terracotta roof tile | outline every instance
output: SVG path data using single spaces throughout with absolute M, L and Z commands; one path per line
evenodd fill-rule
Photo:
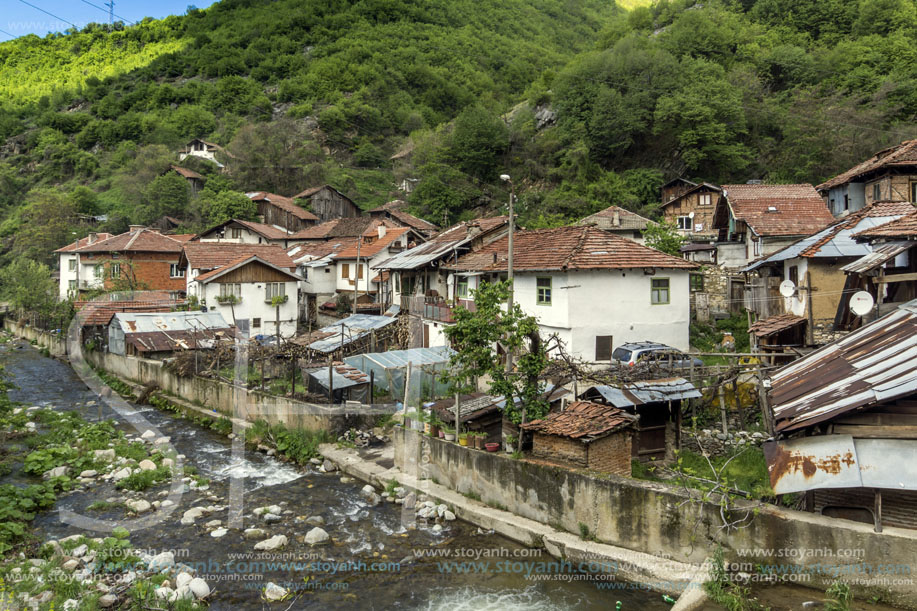
M 204 178 L 200 174 L 189 169 L 175 165 L 169 165 L 171 170 L 186 178 L 200 179 Z
M 376 220 L 362 233 L 363 241 L 360 245 L 355 244 L 341 250 L 335 254 L 334 259 L 352 259 L 357 257 L 359 251 L 360 258 L 369 258 L 374 256 L 390 245 L 401 236 L 411 230 L 407 227 L 395 227 L 389 222 Z M 386 225 L 386 232 L 384 236 L 380 238 L 376 237 L 380 225 Z
M 344 238 L 342 239 L 332 239 L 320 242 L 316 242 L 304 243 L 291 246 L 285 252 L 296 261 L 306 255 L 316 258 L 321 258 L 335 253 L 346 248 L 355 247 L 357 242 L 357 238 Z
M 766 337 L 784 330 L 806 323 L 806 319 L 802 317 L 789 313 L 785 313 L 757 321 L 749 327 L 749 332 L 758 337 Z
M 724 194 L 736 218 L 746 223 L 758 236 L 782 236 L 809 235 L 823 228 L 835 220 L 824 201 L 810 184 L 777 185 L 757 184 L 739 184 L 737 185 L 723 185 Z
M 372 223 L 373 219 L 369 217 L 346 217 L 331 220 L 306 228 L 289 236 L 293 239 L 299 239 L 318 240 L 330 238 L 349 237 L 358 237 Z
M 194 241 L 184 244 L 182 259 L 190 264 L 191 268 L 208 271 L 227 265 L 244 257 L 256 256 L 275 266 L 291 270 L 295 268 L 295 263 L 280 246 L 271 244 L 252 244 L 201 242 Z
M 912 211 L 911 213 L 898 219 L 870 229 L 854 234 L 854 238 L 861 241 L 875 238 L 894 239 L 917 239 L 917 211 Z
M 58 253 L 68 252 L 72 252 L 80 248 L 89 244 L 90 237 L 87 236 L 54 251 Z M 100 241 L 112 237 L 112 234 L 108 233 L 97 233 L 95 241 Z
M 826 190 L 850 182 L 857 177 L 886 167 L 905 166 L 917 166 L 917 140 L 909 140 L 878 152 L 866 160 L 821 184 L 817 185 L 816 190 Z
M 172 252 L 179 253 L 182 249 L 182 241 L 171 235 L 165 235 L 150 229 L 142 228 L 133 231 L 129 231 L 79 248 L 79 252 Z
M 696 269 L 698 264 L 669 255 L 591 226 L 582 226 L 516 232 L 514 239 L 514 271 L 521 271 L 653 268 L 682 269 Z M 504 236 L 492 243 L 462 257 L 455 264 L 446 266 L 451 269 L 474 271 L 503 271 L 507 269 L 508 236 Z
M 254 201 L 266 201 L 275 206 L 303 220 L 318 220 L 317 216 L 295 204 L 292 198 L 288 198 L 283 196 L 267 192 L 254 192 L 246 193 L 247 196 Z
M 593 224 L 599 228 L 604 230 L 625 229 L 645 229 L 652 221 L 635 213 L 617 206 L 612 205 L 605 209 L 581 219 L 578 224 L 580 225 Z M 618 224 L 613 224 L 617 214 Z
M 403 200 L 393 200 L 369 211 L 369 214 L 387 214 L 402 224 L 428 234 L 437 230 L 438 228 L 435 224 L 415 216 L 403 210 L 408 204 Z
M 576 401 L 568 406 L 565 411 L 551 413 L 546 418 L 521 425 L 523 429 L 544 434 L 580 439 L 586 442 L 605 436 L 615 431 L 629 426 L 636 422 L 636 417 L 621 409 L 607 405 L 586 401 Z
M 74 302 L 74 307 L 78 310 L 77 319 L 81 326 L 107 326 L 116 312 L 171 312 L 172 308 L 182 302 L 171 300 L 167 293 L 161 298 L 157 298 L 153 295 L 144 297 L 143 301 L 106 301 Z
M 241 266 L 249 262 L 266 263 L 266 260 L 256 255 L 244 254 L 236 258 L 227 262 L 227 263 L 207 272 L 200 274 L 193 279 L 196 281 L 206 283 L 212 278 L 231 268 Z M 286 271 L 290 271 L 288 267 L 277 266 Z

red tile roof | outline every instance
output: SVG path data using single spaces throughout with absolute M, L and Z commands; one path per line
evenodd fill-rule
M 182 251 L 183 240 L 179 239 L 173 235 L 165 235 L 150 229 L 142 228 L 123 233 L 79 248 L 79 252 L 173 252 L 178 253 Z
M 880 201 L 850 214 L 830 227 L 822 238 L 801 252 L 800 257 L 815 257 L 821 248 L 837 236 L 842 230 L 856 227 L 864 218 L 900 217 L 915 211 L 914 205 L 907 202 L 896 202 Z
M 342 239 L 332 239 L 321 242 L 315 242 L 299 244 L 289 247 L 286 251 L 295 261 L 307 254 L 315 258 L 321 258 L 350 247 L 355 247 L 357 242 L 357 238 L 344 238 Z
M 358 255 L 358 250 L 360 258 L 369 258 L 374 256 L 390 245 L 401 236 L 411 230 L 407 227 L 399 227 L 393 226 L 391 222 L 387 222 L 378 220 L 374 220 L 366 230 L 362 233 L 362 243 L 353 245 L 343 249 L 336 253 L 334 259 L 355 259 Z M 380 238 L 378 236 L 378 228 L 381 224 L 386 226 L 386 232 L 384 236 Z
M 472 232 L 476 231 L 482 235 L 500 227 L 508 224 L 509 216 L 498 216 L 476 219 L 463 222 L 445 229 L 431 238 L 428 242 L 433 242 L 460 241 L 466 239 Z
M 289 236 L 293 239 L 299 239 L 318 240 L 337 237 L 355 237 L 360 235 L 371 224 L 373 219 L 369 217 L 346 217 L 331 220 L 306 228 Z
M 874 238 L 895 239 L 917 239 L 917 211 L 912 211 L 909 214 L 898 219 L 858 233 L 854 234 L 854 238 L 861 241 Z
M 258 191 L 245 194 L 254 201 L 265 201 L 303 220 L 318 220 L 317 216 L 295 204 L 292 198 L 288 198 L 283 196 L 267 192 Z
M 54 251 L 58 253 L 68 252 L 72 252 L 80 248 L 89 244 L 90 236 L 87 236 Z M 112 234 L 108 233 L 97 233 L 94 241 L 100 241 L 112 237 Z
M 806 319 L 802 317 L 789 313 L 785 313 L 757 321 L 749 327 L 749 332 L 753 334 L 757 337 L 766 337 L 780 332 L 798 325 L 806 324 Z
M 195 281 L 206 283 L 211 279 L 228 271 L 234 268 L 240 267 L 250 262 L 254 262 L 276 268 L 291 275 L 291 281 L 300 279 L 294 275 L 287 268 L 274 265 L 268 262 L 256 255 L 242 255 L 213 270 L 198 275 L 195 279 Z
M 582 225 L 593 224 L 599 228 L 604 230 L 625 229 L 645 229 L 652 221 L 635 213 L 617 206 L 613 205 L 605 209 L 581 219 L 578 224 Z M 618 225 L 614 224 L 616 214 L 618 221 Z
M 275 266 L 291 270 L 295 268 L 295 263 L 280 246 L 271 244 L 246 244 L 219 242 L 221 243 L 192 241 L 184 244 L 182 259 L 190 264 L 191 268 L 208 271 L 227 265 L 241 258 L 254 255 Z
M 653 268 L 682 269 L 696 269 L 697 264 L 678 257 L 669 255 L 591 226 L 581 226 L 517 232 L 514 238 L 514 271 L 523 271 Z M 508 235 L 460 258 L 455 264 L 443 266 L 452 269 L 472 271 L 503 271 L 507 269 Z
M 74 302 L 74 308 L 78 310 L 77 317 L 80 326 L 107 326 L 116 312 L 171 312 L 173 307 L 185 302 L 171 300 L 166 292 L 160 298 L 154 294 L 144 295 L 144 300 L 130 301 L 106 301 Z
M 437 230 L 438 228 L 435 224 L 415 216 L 403 210 L 408 204 L 403 200 L 394 200 L 369 211 L 369 214 L 387 214 L 402 224 L 428 234 Z
M 878 152 L 866 160 L 821 184 L 815 188 L 822 191 L 847 183 L 860 176 L 883 168 L 901 166 L 917 166 L 917 140 L 909 140 Z
M 723 185 L 724 194 L 736 219 L 743 221 L 759 236 L 784 236 L 809 235 L 818 231 L 835 220 L 824 201 L 810 184 L 777 185 L 757 184 L 739 184 L 737 185 Z
M 566 410 L 552 413 L 543 419 L 520 425 L 523 429 L 548 435 L 553 435 L 581 440 L 587 443 L 634 424 L 638 419 L 622 409 L 602 404 L 586 401 L 576 401 L 568 406 Z
M 281 228 L 262 223 L 237 219 L 232 219 L 210 228 L 200 234 L 202 236 L 212 233 L 219 229 L 234 223 L 239 225 L 270 240 L 279 240 L 291 238 L 292 234 Z
M 182 176 L 186 178 L 200 179 L 204 178 L 200 174 L 189 169 L 175 165 L 170 165 L 170 169 L 174 171 Z

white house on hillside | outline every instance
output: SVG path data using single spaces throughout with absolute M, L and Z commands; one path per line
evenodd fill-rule
M 186 269 L 187 295 L 196 297 L 210 311 L 218 311 L 227 320 L 243 329 L 247 321 L 250 335 L 276 335 L 278 323 L 281 337 L 288 338 L 296 334 L 299 308 L 298 284 L 301 279 L 295 272 L 295 264 L 282 248 L 276 245 L 190 242 L 185 245 L 180 262 Z M 273 305 L 275 296 L 281 302 L 279 306 Z
M 300 320 L 304 322 L 310 320 L 316 321 L 316 314 L 321 304 L 334 299 L 338 282 L 335 263 L 333 257 L 337 251 L 356 245 L 356 238 L 331 239 L 325 242 L 297 244 L 287 249 L 287 254 L 295 261 L 297 273 L 301 279 L 299 283 L 300 301 Z
M 525 312 L 537 317 L 543 336 L 557 334 L 571 354 L 590 362 L 608 362 L 614 348 L 624 343 L 644 340 L 657 341 L 686 351 L 689 347 L 690 302 L 689 295 L 689 272 L 698 267 L 695 263 L 657 251 L 591 226 L 516 232 L 514 247 L 514 299 Z M 472 298 L 480 282 L 506 278 L 508 239 L 504 237 L 445 266 L 454 271 L 448 299 Z M 441 335 L 430 333 L 430 345 L 438 345 Z

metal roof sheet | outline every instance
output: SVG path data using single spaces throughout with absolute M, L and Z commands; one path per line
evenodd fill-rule
M 606 385 L 599 385 L 591 387 L 584 392 L 582 396 L 597 393 L 610 404 L 616 407 L 632 407 L 649 403 L 662 402 L 693 398 L 699 398 L 703 395 L 690 382 L 682 377 L 634 382 L 625 384 L 621 387 Z
M 830 419 L 837 415 L 917 392 L 917 300 L 912 300 L 876 321 L 870 323 L 840 340 L 824 347 L 776 371 L 771 377 L 770 402 L 778 431 L 788 431 L 805 427 Z
M 323 335 L 322 339 L 310 343 L 308 347 L 319 352 L 328 353 L 368 335 L 373 331 L 383 328 L 397 321 L 396 317 L 361 314 L 354 314 L 336 323 L 322 328 L 318 332 Z
M 874 270 L 899 254 L 909 249 L 917 244 L 915 241 L 902 241 L 877 244 L 873 245 L 873 252 L 866 255 L 841 268 L 846 273 L 865 273 Z
M 455 352 L 447 346 L 439 346 L 427 348 L 416 348 L 404 350 L 393 350 L 384 352 L 368 353 L 346 357 L 343 362 L 356 367 L 362 366 L 363 359 L 367 359 L 380 366 L 387 369 L 396 369 L 405 368 L 409 362 L 415 367 L 426 365 L 445 363 L 449 361 Z
M 349 368 L 349 371 L 344 373 L 339 372 L 340 367 L 334 367 L 332 373 L 333 389 L 338 390 L 369 383 L 369 379 L 368 375 L 354 368 Z M 328 389 L 328 383 L 329 371 L 328 366 L 309 370 L 306 372 L 320 384 L 323 388 Z
M 126 334 L 168 331 L 197 331 L 203 329 L 223 329 L 231 327 L 219 312 L 203 312 L 191 311 L 186 312 L 151 313 L 147 312 L 119 312 L 114 314 L 111 324 L 118 324 Z

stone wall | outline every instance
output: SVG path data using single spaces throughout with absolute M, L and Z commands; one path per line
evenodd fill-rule
M 683 448 L 699 453 L 704 452 L 711 456 L 731 455 L 744 448 L 762 446 L 767 436 L 759 432 L 736 431 L 725 433 L 716 430 L 704 429 L 695 433 L 685 430 L 683 434 Z
M 823 591 L 848 567 L 898 564 L 909 567 L 917 556 L 917 531 L 889 527 L 877 534 L 870 525 L 786 509 L 763 503 L 734 501 L 732 516 L 748 514 L 751 519 L 746 528 L 725 530 L 718 503 L 701 501 L 698 494 L 661 484 L 611 475 L 597 475 L 515 459 L 500 454 L 475 451 L 397 427 L 394 433 L 396 466 L 406 473 L 416 473 L 460 493 L 478 495 L 484 503 L 503 505 L 516 515 L 577 534 L 584 524 L 599 542 L 690 563 L 702 563 L 715 547 L 722 544 L 727 560 L 755 565 L 801 566 L 815 572 L 805 584 Z M 857 596 L 881 594 L 889 602 L 917 610 L 917 587 L 911 579 L 886 581 L 883 586 L 864 586 L 854 580 L 864 575 L 853 572 L 849 581 Z M 862 550 L 856 558 L 842 557 L 826 559 L 823 554 L 790 556 L 783 551 L 820 550 Z M 772 549 L 770 557 L 757 555 Z
M 31 341 L 35 341 L 38 346 L 48 349 L 49 353 L 53 356 L 66 356 L 67 352 L 66 338 L 60 334 L 55 334 L 26 325 L 20 325 L 19 323 L 8 318 L 4 318 L 3 323 L 4 328 L 9 332 L 17 336 Z

